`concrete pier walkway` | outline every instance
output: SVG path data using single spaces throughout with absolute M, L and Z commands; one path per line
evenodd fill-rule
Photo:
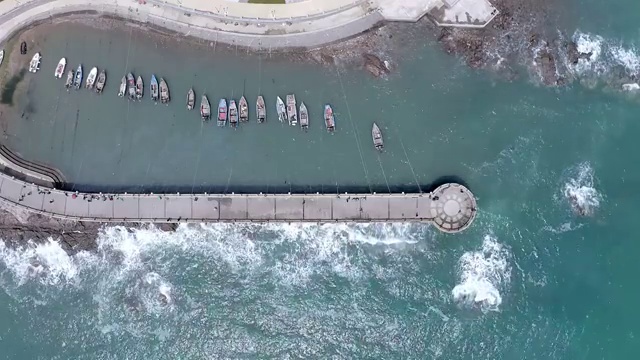
M 430 193 L 414 194 L 256 194 L 249 195 L 217 194 L 89 194 L 59 190 L 26 182 L 5 174 L 0 174 L 0 200 L 43 215 L 73 220 L 107 222 L 317 222 L 402 221 L 430 222 L 442 231 L 449 232 L 462 231 L 470 225 L 476 214 L 475 199 L 468 189 L 458 184 L 444 184 Z

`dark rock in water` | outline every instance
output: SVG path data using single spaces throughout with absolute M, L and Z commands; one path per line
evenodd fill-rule
M 548 48 L 544 48 L 546 49 L 541 50 L 536 61 L 540 69 L 541 74 L 543 83 L 548 86 L 557 85 L 561 82 L 557 75 L 557 71 L 554 56 Z
M 320 55 L 322 62 L 327 65 L 332 65 L 336 62 L 335 61 L 334 57 L 324 52 L 320 54 Z
M 171 232 L 175 231 L 178 227 L 179 224 L 177 223 L 159 223 L 161 224 L 157 224 L 158 229 L 159 229 L 166 232 Z
M 577 196 L 573 195 L 569 195 L 569 201 L 574 212 L 578 215 L 584 217 L 591 216 L 593 215 L 593 211 L 591 209 L 588 205 L 582 205 L 579 200 Z
M 18 207 L 4 206 L 0 211 L 0 237 L 7 246 L 18 247 L 27 245 L 30 241 L 36 243 L 44 243 L 51 239 L 58 242 L 67 253 L 74 254 L 83 251 L 96 250 L 98 236 L 104 226 L 123 226 L 129 229 L 149 226 L 149 224 L 133 223 L 108 223 L 74 221 L 51 218 L 42 215 L 31 213 Z M 178 225 L 174 223 L 154 225 L 164 231 L 175 231 Z
M 592 56 L 592 52 L 585 53 L 579 52 L 577 48 L 577 44 L 573 41 L 571 41 L 565 44 L 565 48 L 567 53 L 567 57 L 570 63 L 575 65 L 576 64 L 577 64 L 580 59 L 583 59 L 590 60 L 591 56 Z
M 389 73 L 389 70 L 385 63 L 378 56 L 368 53 L 363 55 L 364 59 L 364 65 L 366 70 L 376 77 L 380 77 L 381 76 Z

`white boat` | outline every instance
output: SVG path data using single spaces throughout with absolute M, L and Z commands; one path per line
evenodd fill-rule
M 308 129 L 309 125 L 308 109 L 307 108 L 303 101 L 300 106 L 299 117 L 301 128 L 306 131 Z
M 2 50 L 0 52 L 0 65 L 2 64 L 4 57 L 5 52 L 6 51 Z
M 384 147 L 383 139 L 381 130 L 379 128 L 375 122 L 374 121 L 372 128 L 372 138 L 374 145 L 375 149 L 379 151 L 382 151 Z
M 123 76 L 121 80 L 121 83 L 119 89 L 118 96 L 120 97 L 124 97 L 127 87 L 127 80 L 126 76 Z
M 296 101 L 294 93 L 286 96 L 287 104 L 287 114 L 289 125 L 294 126 L 296 126 L 298 121 L 297 120 L 298 117 Z
M 35 73 L 40 69 L 40 65 L 42 57 L 39 52 L 33 56 L 29 66 L 29 72 Z
M 281 121 L 279 122 L 284 122 L 286 118 L 286 108 L 282 99 L 278 96 L 277 99 L 276 107 L 279 120 Z
M 67 79 L 65 83 L 65 87 L 68 89 L 72 87 L 73 85 L 74 76 L 74 72 L 73 70 L 69 70 L 67 74 Z
M 86 80 L 86 85 L 84 86 L 88 89 L 94 88 L 93 87 L 95 82 L 98 74 L 98 70 L 97 67 L 93 67 L 89 73 Z
M 63 56 L 59 62 L 55 70 L 54 75 L 55 77 L 60 79 L 63 76 L 66 65 L 66 60 Z

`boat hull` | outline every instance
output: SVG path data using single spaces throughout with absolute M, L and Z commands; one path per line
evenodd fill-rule
M 262 123 L 266 121 L 266 109 L 264 99 L 262 96 L 259 96 L 256 103 L 256 111 L 257 119 L 258 123 Z

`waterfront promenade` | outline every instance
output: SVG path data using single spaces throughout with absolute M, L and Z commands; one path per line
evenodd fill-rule
M 357 35 L 385 21 L 416 21 L 428 14 L 441 26 L 485 27 L 498 12 L 487 0 L 416 0 L 408 2 L 397 0 L 309 0 L 286 4 L 259 4 L 239 3 L 222 0 L 138 0 L 5 0 L 0 3 L 0 44 L 16 32 L 32 23 L 67 14 L 87 12 L 111 15 L 144 24 L 211 41 L 259 49 L 271 49 L 301 47 L 306 48 L 317 47 Z

